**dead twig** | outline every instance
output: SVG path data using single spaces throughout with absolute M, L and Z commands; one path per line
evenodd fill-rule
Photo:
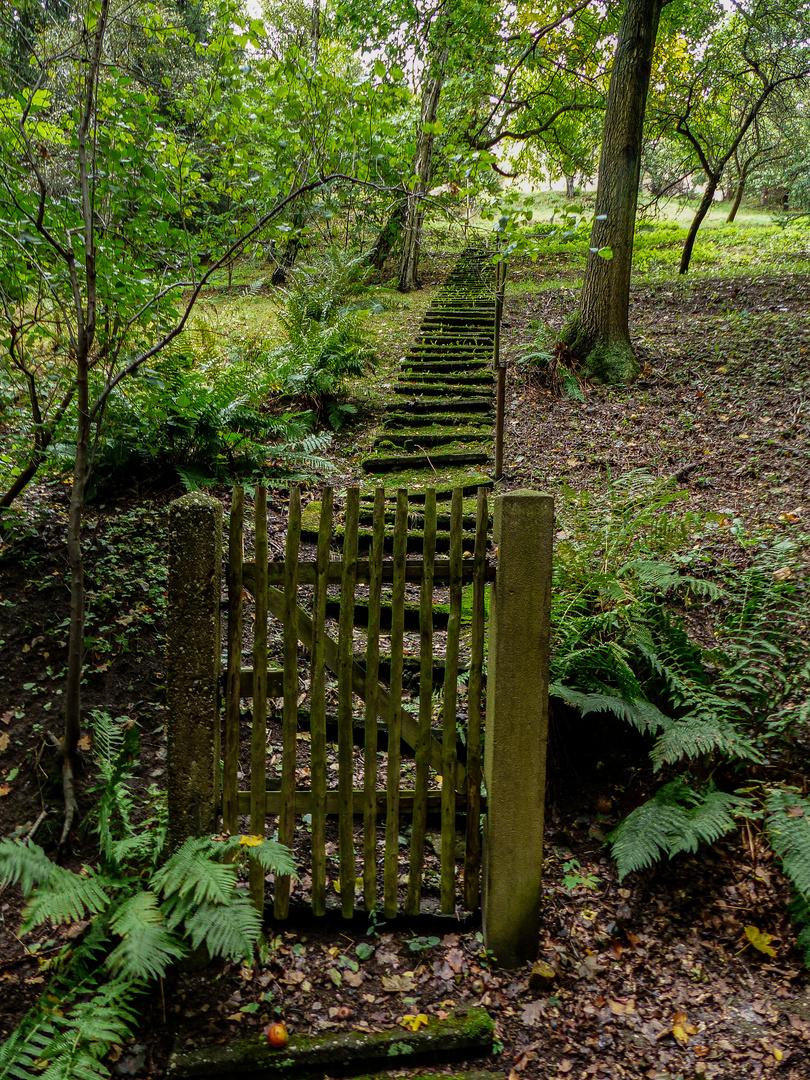
M 699 468 L 699 463 L 695 462 L 683 466 L 671 475 L 668 479 L 677 482 L 681 482 L 688 478 L 689 475 Z

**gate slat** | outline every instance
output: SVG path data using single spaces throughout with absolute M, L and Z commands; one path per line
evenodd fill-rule
M 405 911 L 409 915 L 415 915 L 419 912 L 423 872 L 427 806 L 428 775 L 433 699 L 433 583 L 437 522 L 435 488 L 426 490 L 424 515 L 423 576 L 420 597 L 420 676 L 419 699 L 419 731 L 416 750 L 416 769 L 409 867 L 409 877 Z
M 229 521 L 229 537 L 227 587 L 229 600 L 227 630 L 227 664 L 225 706 L 225 727 L 223 753 L 223 829 L 234 835 L 238 828 L 237 812 L 238 766 L 240 727 L 239 701 L 240 695 L 243 605 L 242 591 L 244 491 L 241 486 L 234 486 Z
M 298 719 L 297 708 L 298 686 L 297 572 L 301 526 L 301 500 L 300 487 L 294 485 L 290 490 L 288 525 L 285 550 L 284 612 L 283 625 L 283 703 L 281 773 L 282 812 L 279 818 L 278 833 L 280 843 L 292 848 L 294 840 L 295 818 L 294 804 Z M 288 916 L 291 879 L 289 875 L 275 877 L 274 914 L 280 921 Z
M 479 486 L 478 493 L 474 555 L 473 594 L 470 674 L 468 686 L 467 771 L 467 796 L 464 880 L 464 901 L 466 909 L 473 911 L 478 908 L 480 900 L 481 833 L 480 826 L 481 800 L 481 711 L 483 669 L 485 606 L 485 575 L 486 549 L 489 515 L 486 489 Z
M 342 915 L 349 919 L 354 913 L 355 865 L 353 827 L 353 747 L 352 680 L 355 577 L 358 542 L 359 502 L 359 488 L 353 487 L 347 490 L 345 512 L 343 554 L 343 576 L 341 586 L 338 646 L 338 782 L 340 802 L 339 831 L 340 887 Z
M 391 658 L 388 729 L 387 780 L 387 808 L 384 871 L 384 913 L 387 918 L 394 918 L 397 912 L 399 836 L 399 795 L 402 712 L 402 687 L 405 585 L 405 571 L 407 536 L 408 490 L 398 489 L 394 535 L 394 575 L 392 599 Z
M 311 858 L 312 904 L 314 915 L 324 915 L 326 908 L 326 864 L 325 860 L 327 759 L 324 645 L 324 626 L 327 590 L 327 568 L 332 530 L 333 489 L 329 487 L 323 491 L 317 544 L 315 586 L 313 601 L 313 632 L 311 650 L 310 702 L 312 818 L 312 854 Z
M 377 487 L 375 494 L 373 521 L 373 538 L 369 561 L 370 571 L 368 606 L 369 615 L 367 633 L 364 760 L 364 903 L 366 911 L 371 912 L 376 905 L 377 887 L 376 877 L 377 803 L 376 797 L 377 775 L 377 729 L 380 610 L 385 518 L 385 492 L 383 487 Z
M 455 488 L 452 496 L 450 530 L 450 609 L 447 632 L 444 689 L 443 693 L 442 786 L 441 879 L 441 911 L 451 915 L 455 910 L 455 820 L 456 814 L 455 797 L 456 775 L 456 705 L 461 605 L 461 576 L 463 489 Z
M 266 823 L 266 803 L 265 799 L 267 743 L 266 725 L 267 707 L 267 571 L 268 557 L 266 491 L 265 486 L 256 486 L 254 499 L 256 580 L 254 612 L 253 687 L 253 717 L 251 739 L 250 789 L 251 793 L 250 829 L 252 834 L 264 836 Z M 259 912 L 263 912 L 265 885 L 263 869 L 257 861 L 251 860 L 249 866 L 249 881 L 251 900 Z

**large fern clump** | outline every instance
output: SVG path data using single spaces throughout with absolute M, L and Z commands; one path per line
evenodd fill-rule
M 57 972 L 50 986 L 0 1051 L 0 1080 L 41 1076 L 49 1080 L 86 1080 L 110 1075 L 103 1060 L 114 1045 L 124 1043 L 137 1025 L 137 998 L 174 963 L 201 947 L 211 956 L 239 960 L 251 956 L 261 931 L 261 918 L 239 885 L 240 858 L 248 852 L 268 872 L 291 875 L 295 869 L 287 848 L 259 837 L 206 837 L 189 839 L 165 861 L 166 817 L 165 798 L 153 793 L 147 818 L 135 824 L 136 801 L 129 787 L 136 739 L 131 721 L 117 722 L 96 713 L 95 738 L 101 779 L 96 830 L 101 850 L 100 866 L 76 872 L 55 865 L 35 842 L 7 839 L 0 842 L 0 883 L 19 885 L 25 898 L 22 933 L 40 926 L 88 921 L 89 927 L 78 945 L 66 945 L 55 965 Z
M 551 693 L 584 714 L 606 711 L 628 722 L 648 739 L 653 770 L 668 774 L 658 792 L 621 822 L 608 837 L 621 877 L 663 858 L 713 842 L 735 827 L 738 817 L 762 816 L 762 806 L 741 786 L 740 773 L 757 780 L 759 766 L 788 760 L 797 742 L 808 737 L 810 675 L 806 639 L 810 601 L 789 567 L 798 550 L 793 540 L 750 547 L 746 566 L 733 572 L 714 567 L 711 577 L 690 572 L 692 564 L 702 565 L 688 543 L 693 532 L 706 525 L 684 506 L 685 495 L 672 484 L 635 471 L 609 483 L 603 497 L 566 491 L 554 573 L 552 611 L 554 650 Z M 797 895 L 797 905 L 807 907 L 807 951 L 810 959 L 810 831 L 798 793 L 771 787 L 765 803 L 766 832 Z M 710 649 L 692 640 L 683 615 L 699 607 L 714 639 Z M 739 790 L 725 791 L 711 781 L 727 765 L 726 776 Z
M 323 455 L 330 443 L 329 435 L 315 431 L 315 417 L 311 410 L 279 413 L 268 408 L 268 402 L 280 399 L 282 389 L 277 371 L 258 353 L 226 349 L 204 320 L 198 318 L 192 332 L 165 350 L 148 369 L 139 370 L 137 377 L 121 384 L 112 395 L 98 448 L 95 473 L 97 487 L 173 471 L 189 490 L 238 475 L 248 477 L 330 470 L 330 464 Z

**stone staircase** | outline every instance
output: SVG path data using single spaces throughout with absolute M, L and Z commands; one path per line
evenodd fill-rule
M 401 365 L 390 408 L 371 454 L 361 462 L 365 473 L 386 477 L 386 485 L 413 487 L 406 478 L 415 474 L 427 485 L 473 487 L 490 481 L 486 471 L 492 462 L 495 382 L 493 367 L 496 309 L 494 276 L 490 251 L 479 247 L 463 252 L 427 313 Z M 403 474 L 403 483 L 393 474 Z

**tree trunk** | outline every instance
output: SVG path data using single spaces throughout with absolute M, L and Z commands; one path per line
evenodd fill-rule
M 609 86 L 598 175 L 595 217 L 578 313 L 563 333 L 566 340 L 592 378 L 607 382 L 629 381 L 639 371 L 629 340 L 629 296 L 635 219 L 639 187 L 643 122 L 662 0 L 628 0 L 620 25 L 614 63 Z
M 733 203 L 727 218 L 727 223 L 733 223 L 742 201 L 743 196 L 746 184 L 747 177 L 746 170 L 743 170 L 738 179 Z
M 426 131 L 424 126 L 436 124 L 439 101 L 444 80 L 448 51 L 445 47 L 424 84 L 419 127 L 414 162 L 413 175 L 418 178 L 405 201 L 403 244 L 399 266 L 398 289 L 404 293 L 420 287 L 418 276 L 418 266 L 422 227 L 424 216 L 424 197 L 430 184 L 434 135 L 432 130 Z
M 385 260 L 390 254 L 400 234 L 405 217 L 407 206 L 407 200 L 401 200 L 394 207 L 385 223 L 382 227 L 374 244 L 365 255 L 364 259 L 378 270 L 382 270 Z
M 574 199 L 576 192 L 575 179 L 576 173 L 571 174 L 564 174 L 566 186 L 566 197 L 570 199 Z
M 690 226 L 683 248 L 679 270 L 679 274 L 686 274 L 690 264 L 692 253 L 698 230 L 713 202 L 715 193 L 721 177 L 720 173 L 709 174 L 708 181 L 702 198 L 697 211 Z
M 62 751 L 65 761 L 70 761 L 75 754 L 81 731 L 81 683 L 83 664 L 85 616 L 85 595 L 81 538 L 91 427 L 89 416 L 88 367 L 86 354 L 76 359 L 77 436 L 67 533 L 68 561 L 71 579 L 69 635 L 65 700 L 65 718 Z

